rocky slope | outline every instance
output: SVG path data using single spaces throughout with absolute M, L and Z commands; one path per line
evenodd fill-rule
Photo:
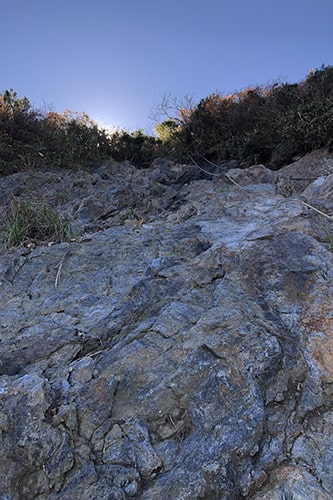
M 0 180 L 0 198 L 3 208 L 11 198 L 42 197 L 72 220 L 77 236 L 70 242 L 52 245 L 31 243 L 0 255 L 0 441 L 0 500 L 43 499 L 211 499 L 331 499 L 333 495 L 333 390 L 333 258 L 330 249 L 332 221 L 313 209 L 333 214 L 333 157 L 321 150 L 275 173 L 260 165 L 243 170 L 226 165 L 207 174 L 195 166 L 174 165 L 158 160 L 149 170 L 137 170 L 129 165 L 101 167 L 93 172 L 33 172 L 14 174 Z

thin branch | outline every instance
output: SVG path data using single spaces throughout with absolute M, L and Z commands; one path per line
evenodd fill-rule
M 200 157 L 208 163 L 215 167 L 220 168 L 221 168 L 221 165 L 216 164 L 209 160 L 205 157 L 199 153 L 197 153 Z
M 225 177 L 227 177 L 228 180 L 238 187 L 240 188 L 243 187 L 234 180 L 233 180 L 226 172 Z
M 194 97 L 190 95 L 186 95 L 181 99 L 174 97 L 171 92 L 169 93 L 165 93 L 160 96 L 161 100 L 160 104 L 155 104 L 152 109 L 148 117 L 152 121 L 157 124 L 158 124 L 166 120 L 173 120 L 181 125 L 185 125 L 187 120 L 186 115 L 189 115 L 196 105 Z
M 69 248 L 65 253 L 61 260 L 60 261 L 57 272 L 54 286 L 55 288 L 56 289 L 60 281 L 60 276 L 64 261 L 69 252 Z
M 310 208 L 316 212 L 332 221 L 333 221 L 333 216 L 328 215 L 316 208 L 306 202 L 302 201 L 302 204 Z
M 195 165 L 200 170 L 209 175 L 214 176 L 220 176 L 220 174 L 218 173 L 212 173 L 206 170 L 199 166 L 195 160 L 191 157 L 190 159 Z

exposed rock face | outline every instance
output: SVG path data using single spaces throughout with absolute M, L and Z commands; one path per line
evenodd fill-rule
M 11 182 L 18 197 L 29 191 L 44 189 L 44 198 L 58 202 L 61 211 L 73 219 L 82 236 L 73 242 L 8 252 L 0 257 L 0 440 L 0 500 L 43 499 L 231 499 L 331 499 L 333 495 L 333 411 L 332 398 L 333 376 L 333 258 L 325 239 L 331 223 L 302 202 L 315 204 L 328 199 L 326 187 L 333 181 L 313 164 L 313 182 L 301 193 L 287 198 L 263 174 L 263 168 L 244 171 L 245 182 L 238 171 L 236 187 L 223 174 L 190 181 L 191 167 L 154 166 L 145 172 L 126 165 L 122 173 L 102 168 L 91 174 L 84 173 L 76 193 L 72 183 L 81 180 L 70 172 L 19 174 L 1 180 L 3 200 L 7 198 Z
M 281 169 L 278 173 L 276 182 L 277 192 L 286 196 L 302 193 L 304 189 L 320 176 L 326 176 L 333 173 L 333 164 L 332 159 L 333 155 L 328 153 L 326 150 L 317 150 L 299 159 L 290 165 Z

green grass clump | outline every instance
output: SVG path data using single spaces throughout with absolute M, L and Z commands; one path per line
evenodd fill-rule
M 126 220 L 131 219 L 131 220 L 138 219 L 135 209 L 132 207 L 128 207 L 119 213 L 118 216 L 119 223 L 123 225 L 123 223 L 124 225 Z
M 71 227 L 69 221 L 62 221 L 57 211 L 44 201 L 31 201 L 13 200 L 10 205 L 8 212 L 5 218 L 5 228 L 3 238 L 3 247 L 8 248 L 31 242 L 40 243 L 55 242 L 59 242 L 67 240 L 71 237 Z
M 333 251 L 333 235 L 329 234 L 327 237 L 326 244 L 327 242 L 328 248 L 332 253 Z

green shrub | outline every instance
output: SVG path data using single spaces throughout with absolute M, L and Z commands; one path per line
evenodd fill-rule
M 107 132 L 99 128 L 87 114 L 74 112 L 68 110 L 61 114 L 51 112 L 43 114 L 33 109 L 27 98 L 19 99 L 12 89 L 0 95 L 0 173 L 5 174 L 13 167 L 19 168 L 35 167 L 46 164 L 50 166 L 75 168 L 93 165 L 110 156 L 110 146 Z
M 4 220 L 5 229 L 4 230 L 3 244 L 5 248 L 21 245 L 32 241 L 36 243 L 57 242 L 65 241 L 71 237 L 71 227 L 69 221 L 62 221 L 57 211 L 43 201 L 29 201 L 13 200 L 10 205 Z
M 158 148 L 160 141 L 154 137 L 145 135 L 141 129 L 130 133 L 126 131 L 122 130 L 121 131 L 117 131 L 110 136 L 110 153 L 113 159 L 117 161 L 129 161 L 138 168 L 147 168 L 158 155 Z
M 216 92 L 203 99 L 187 113 L 186 120 L 182 121 L 176 116 L 157 125 L 154 130 L 162 140 L 166 156 L 172 157 L 176 155 L 178 159 L 199 158 L 204 157 L 217 163 L 221 160 L 235 159 L 245 164 L 256 162 L 263 162 L 274 168 L 279 168 L 295 155 L 321 147 L 333 148 L 333 66 L 323 66 L 319 69 L 311 71 L 305 80 L 299 84 L 277 83 L 264 86 L 249 87 L 242 91 L 227 95 Z
M 15 169 L 45 165 L 74 168 L 96 165 L 102 161 L 112 159 L 120 162 L 126 160 L 140 168 L 147 168 L 156 157 L 165 157 L 181 162 L 205 158 L 216 163 L 222 160 L 235 159 L 245 165 L 255 162 L 263 162 L 273 168 L 279 168 L 294 156 L 321 147 L 333 148 L 333 66 L 323 66 L 319 69 L 311 70 L 304 81 L 296 84 L 280 83 L 252 87 L 227 95 L 215 92 L 194 105 L 191 99 L 183 106 L 181 101 L 164 97 L 160 109 L 165 119 L 155 126 L 156 137 L 146 135 L 140 130 L 129 132 L 123 130 L 110 134 L 100 128 L 84 113 L 74 113 L 70 111 L 60 114 L 52 112 L 43 114 L 33 109 L 27 97 L 19 98 L 11 88 L 0 95 L 0 174 L 10 173 Z
M 303 97 L 304 103 L 310 103 L 313 101 L 323 101 L 329 98 L 333 98 L 333 66 L 328 66 L 322 65 L 320 69 L 313 69 L 309 71 L 307 77 L 304 81 L 300 83 L 299 87 Z
M 331 234 L 327 234 L 326 242 L 329 250 L 332 252 L 333 252 L 333 235 Z
M 100 129 L 90 117 L 85 113 L 79 113 L 68 110 L 61 114 L 50 112 L 40 120 L 41 134 L 41 143 L 44 162 L 55 166 L 75 168 L 76 167 L 83 167 L 95 164 L 104 159 L 110 157 L 110 151 L 109 140 L 106 131 Z

